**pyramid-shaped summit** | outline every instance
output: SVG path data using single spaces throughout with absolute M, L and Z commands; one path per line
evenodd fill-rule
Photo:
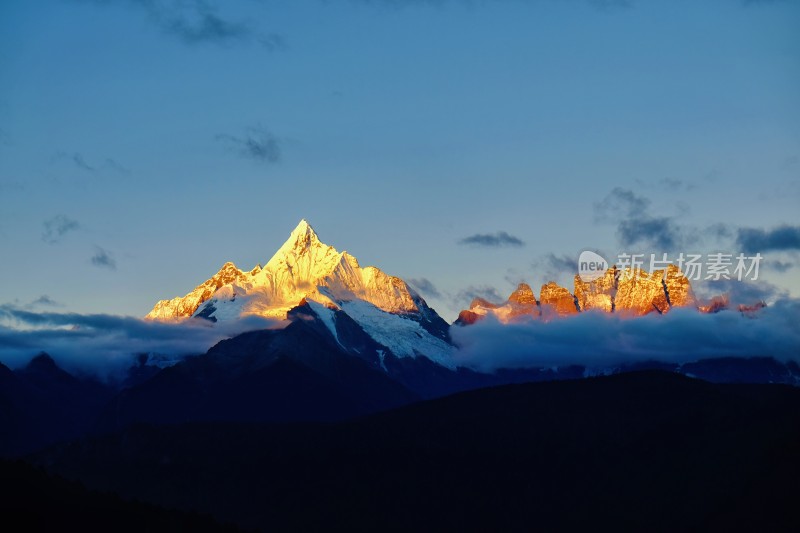
M 303 218 L 292 232 L 287 240 L 281 248 L 276 252 L 275 257 L 289 252 L 290 250 L 299 253 L 306 249 L 317 244 L 321 244 L 317 235 L 312 226 Z
M 450 350 L 446 323 L 430 308 L 422 298 L 401 279 L 387 274 L 373 266 L 361 267 L 355 257 L 322 242 L 307 220 L 301 220 L 284 243 L 262 268 L 257 267 L 248 272 L 240 270 L 232 263 L 227 263 L 214 275 L 185 296 L 159 301 L 145 318 L 167 320 L 200 317 L 216 321 L 232 320 L 247 316 L 286 319 L 290 310 L 302 304 L 308 304 L 323 319 L 329 311 L 346 313 L 382 344 L 396 343 L 398 336 L 411 336 L 418 340 L 399 350 L 411 356 L 419 349 L 419 338 L 424 341 L 426 352 Z
M 250 315 L 284 319 L 289 311 L 305 298 L 329 305 L 337 302 L 357 299 L 367 301 L 383 311 L 394 313 L 412 313 L 420 311 L 418 302 L 422 300 L 402 279 L 385 274 L 376 267 L 361 267 L 356 258 L 345 251 L 339 252 L 332 246 L 322 243 L 311 225 L 302 219 L 285 242 L 261 269 L 256 268 L 248 272 L 240 270 L 231 262 L 225 263 L 220 271 L 185 296 L 159 301 L 146 318 L 163 319 L 189 317 L 204 311 L 205 318 L 227 319 Z M 205 304 L 212 301 L 216 311 L 209 311 Z

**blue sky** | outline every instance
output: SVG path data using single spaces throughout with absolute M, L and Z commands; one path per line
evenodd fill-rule
M 571 289 L 571 275 L 561 265 L 589 248 L 613 257 L 620 252 L 739 251 L 745 244 L 765 247 L 764 281 L 800 297 L 800 271 L 797 267 L 800 198 L 800 1 L 533 0 L 437 1 L 279 0 L 269 1 L 65 0 L 32 2 L 8 0 L 0 5 L 0 204 L 0 302 L 76 311 L 144 315 L 158 299 L 185 294 L 230 259 L 245 270 L 268 259 L 302 217 L 308 219 L 324 241 L 392 274 L 431 284 L 423 294 L 449 320 L 475 295 L 508 294 L 519 280 L 537 287 L 552 276 Z M 524 244 L 468 245 L 463 239 L 502 232 Z M 660 232 L 625 237 L 619 230 L 626 220 L 639 229 L 656 220 Z

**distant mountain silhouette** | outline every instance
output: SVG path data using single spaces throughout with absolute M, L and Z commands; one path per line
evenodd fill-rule
M 580 378 L 586 375 L 586 368 L 578 365 L 557 368 L 501 369 L 489 374 L 463 368 L 449 369 L 421 355 L 414 357 L 396 357 L 377 342 L 347 315 L 338 316 L 336 337 L 309 305 L 301 305 L 290 312 L 291 323 L 283 329 L 252 331 L 221 342 L 204 355 L 189 358 L 163 370 L 138 361 L 121 391 L 93 380 L 76 378 L 58 367 L 46 353 L 38 356 L 27 366 L 13 372 L 0 364 L 0 424 L 6 436 L 0 442 L 0 456 L 17 457 L 57 442 L 125 428 L 136 423 L 174 424 L 188 422 L 273 422 L 340 421 L 458 392 L 499 385 Z M 725 383 L 767 382 L 797 384 L 800 377 L 798 365 L 766 358 L 721 358 L 683 364 L 650 361 L 607 368 L 606 373 L 621 373 L 638 370 L 658 369 Z
M 219 520 L 265 530 L 573 530 L 577 529 L 656 530 L 799 530 L 800 520 L 796 507 L 800 457 L 800 389 L 778 385 L 717 385 L 666 372 L 646 371 L 579 380 L 503 386 L 467 392 L 337 424 L 254 424 L 210 423 L 163 426 L 138 425 L 116 434 L 54 447 L 35 458 L 56 473 L 85 482 L 88 486 L 180 509 L 209 511 Z
M 79 379 L 59 368 L 48 354 L 42 353 L 34 358 L 27 366 L 13 372 L 0 363 L 0 422 L 5 436 L 0 440 L 0 456 L 12 456 L 32 451 L 47 444 L 86 435 L 96 423 L 98 415 L 115 393 L 113 389 L 96 381 Z
M 417 401 L 419 397 L 378 369 L 376 360 L 371 364 L 365 359 L 345 354 L 325 326 L 317 321 L 297 320 L 283 329 L 254 331 L 220 343 L 203 356 L 195 357 L 163 370 L 144 383 L 121 392 L 112 402 L 102 418 L 101 427 L 105 429 L 119 429 L 136 422 L 175 423 L 190 421 L 273 421 L 336 420 L 383 410 Z

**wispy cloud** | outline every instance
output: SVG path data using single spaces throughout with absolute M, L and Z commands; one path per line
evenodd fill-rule
M 557 254 L 549 253 L 544 256 L 536 260 L 532 265 L 533 270 L 542 278 L 544 282 L 552 281 L 561 282 L 571 278 L 577 273 L 578 265 L 577 256 L 573 256 L 565 254 L 555 255 Z
M 193 44 L 209 42 L 223 43 L 250 38 L 251 30 L 245 23 L 229 21 L 221 17 L 204 4 L 195 3 L 191 10 L 178 10 L 151 12 L 157 19 L 158 24 L 167 32 L 176 36 L 188 44 Z
M 260 45 L 269 51 L 275 51 L 286 50 L 288 46 L 286 38 L 282 34 L 270 33 L 261 36 L 257 39 Z
M 113 171 L 122 174 L 128 174 L 129 171 L 112 158 L 106 158 L 100 163 L 91 163 L 81 152 L 70 152 L 58 151 L 50 157 L 50 163 L 66 162 L 83 171 L 89 173 L 96 173 L 102 171 Z
M 610 220 L 617 220 L 624 217 L 641 217 L 650 206 L 651 202 L 648 198 L 636 194 L 631 190 L 619 187 L 615 187 L 603 200 L 594 204 L 595 219 L 599 222 L 606 222 Z
M 501 296 L 496 288 L 486 285 L 474 285 L 469 286 L 452 296 L 451 300 L 455 307 L 460 309 L 464 309 L 468 308 L 470 303 L 476 298 L 481 298 L 492 303 L 499 303 L 503 302 L 507 299 Z
M 95 172 L 96 169 L 94 165 L 89 164 L 82 154 L 78 152 L 69 153 L 60 151 L 51 156 L 50 161 L 53 163 L 62 161 L 66 161 L 72 164 L 76 167 L 87 172 Z
M 665 192 L 686 192 L 694 190 L 698 188 L 697 182 L 695 182 L 669 177 L 654 180 L 636 179 L 634 180 L 637 186 L 642 188 L 653 189 Z
M 95 245 L 95 252 L 90 259 L 90 262 L 95 266 L 112 270 L 116 270 L 117 266 L 116 260 L 114 258 L 112 253 L 102 247 Z
M 630 190 L 619 187 L 615 187 L 603 200 L 594 204 L 595 220 L 599 222 L 611 222 L 616 223 L 617 229 L 616 234 L 621 245 L 628 248 L 637 247 L 649 248 L 654 251 L 672 251 L 685 245 L 694 243 L 696 231 L 687 231 L 677 223 L 673 217 L 667 216 L 653 216 L 650 211 L 652 203 L 650 199 L 637 194 Z
M 54 300 L 49 296 L 45 294 L 32 301 L 27 307 L 29 308 L 44 307 L 63 307 L 62 304 Z
M 736 240 L 738 245 L 744 252 L 753 253 L 771 251 L 800 250 L 800 226 L 782 225 L 771 229 L 749 228 L 738 228 Z
M 617 235 L 622 245 L 629 247 L 640 245 L 646 245 L 659 250 L 676 250 L 680 245 L 680 237 L 678 229 L 674 226 L 673 221 L 670 217 L 660 217 L 654 218 L 645 216 L 642 217 L 624 220 L 619 223 L 617 229 Z
M 282 157 L 282 151 L 281 147 L 282 141 L 268 130 L 260 126 L 248 128 L 243 136 L 236 136 L 225 134 L 217 134 L 216 139 L 227 144 L 238 152 L 242 156 L 262 162 L 267 163 L 276 163 L 280 161 Z
M 130 172 L 128 169 L 120 164 L 115 160 L 111 158 L 106 158 L 103 164 L 103 168 L 111 170 L 116 172 L 120 174 L 129 174 Z
M 628 189 L 616 187 L 601 201 L 594 204 L 595 218 L 596 222 L 616 223 L 616 233 L 620 244 L 626 247 L 637 247 L 649 248 L 651 252 L 667 252 L 704 242 L 737 246 L 739 251 L 750 253 L 770 251 L 791 251 L 800 250 L 800 226 L 782 225 L 771 229 L 755 228 L 735 228 L 728 224 L 718 223 L 700 227 L 679 223 L 673 216 L 656 216 L 652 214 L 651 200 Z
M 426 278 L 409 278 L 408 283 L 410 284 L 425 296 L 436 298 L 441 297 L 441 293 L 437 288 L 431 281 Z
M 786 272 L 796 266 L 795 262 L 776 260 L 766 261 L 766 267 L 781 273 Z
M 94 166 L 89 165 L 80 153 L 73 153 L 71 158 L 75 165 L 82 169 L 90 172 L 94 172 L 96 170 Z
M 61 241 L 67 234 L 80 228 L 80 224 L 75 220 L 70 218 L 63 214 L 59 214 L 43 222 L 44 229 L 41 237 L 43 241 L 49 244 L 55 244 Z
M 692 284 L 692 288 L 696 296 L 702 301 L 709 301 L 713 298 L 722 295 L 726 297 L 732 309 L 740 305 L 751 306 L 760 302 L 771 302 L 789 298 L 788 291 L 764 280 L 742 282 L 736 279 L 720 279 L 718 280 L 695 280 Z
M 483 247 L 504 247 L 502 246 L 519 247 L 524 246 L 525 243 L 518 237 L 511 235 L 504 231 L 500 231 L 492 234 L 476 234 L 460 239 L 457 243 L 464 245 L 469 245 Z
M 726 240 L 730 240 L 733 236 L 733 231 L 731 227 L 725 224 L 721 223 L 716 223 L 718 224 L 713 224 L 704 229 L 703 234 L 717 241 Z
M 440 6 L 451 4 L 471 6 L 477 3 L 473 0 L 358 0 L 361 4 L 379 5 L 396 8 L 407 7 L 436 6 Z M 595 9 L 605 12 L 611 12 L 628 9 L 634 6 L 634 0 L 578 0 L 581 2 Z M 523 2 L 532 4 L 541 3 L 543 0 L 522 0 Z M 485 0 L 485 4 L 499 3 L 499 0 Z
M 249 43 L 255 41 L 269 51 L 283 50 L 286 46 L 284 37 L 275 33 L 261 34 L 250 20 L 235 20 L 220 13 L 219 7 L 231 5 L 226 2 L 215 3 L 209 0 L 119 0 L 115 3 L 131 6 L 143 11 L 152 24 L 159 28 L 164 34 L 177 39 L 187 45 L 198 45 L 207 44 L 225 46 L 238 43 Z M 103 5 L 113 3 L 113 0 L 94 0 L 94 4 Z

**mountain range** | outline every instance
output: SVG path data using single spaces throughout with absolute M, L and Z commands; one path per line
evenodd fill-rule
M 586 310 L 631 314 L 665 313 L 677 306 L 697 306 L 689 282 L 674 268 L 630 280 L 614 267 L 588 284 L 576 277 L 574 295 L 553 283 L 544 284 L 538 301 L 528 285 L 521 285 L 502 305 L 478 300 L 450 326 L 407 283 L 372 266 L 362 267 L 353 256 L 322 243 L 310 225 L 303 220 L 265 266 L 243 271 L 230 263 L 186 296 L 157 302 L 147 320 L 228 322 L 255 314 L 275 321 L 272 327 L 245 332 L 222 341 L 202 354 L 167 361 L 158 354 L 140 353 L 122 381 L 110 383 L 69 375 L 46 354 L 37 355 L 26 367 L 12 370 L 0 365 L 0 418 L 5 427 L 12 428 L 0 451 L 12 455 L 29 451 L 48 443 L 89 433 L 119 430 L 137 423 L 166 423 L 220 421 L 258 422 L 344 420 L 466 390 L 515 383 L 583 378 L 588 375 L 654 368 L 720 382 L 759 382 L 800 383 L 800 369 L 796 363 L 778 361 L 767 354 L 752 358 L 718 357 L 680 363 L 653 360 L 588 368 L 582 365 L 507 367 L 483 372 L 461 363 L 450 332 L 491 314 L 502 324 L 526 320 L 565 320 Z
M 388 275 L 374 266 L 362 267 L 356 258 L 322 242 L 308 222 L 302 220 L 267 264 L 244 272 L 229 261 L 214 275 L 185 296 L 157 302 L 145 318 L 153 320 L 179 320 L 193 317 L 227 321 L 253 315 L 285 321 L 296 306 L 306 306 L 337 336 L 336 317 L 346 315 L 353 320 L 373 339 L 399 357 L 425 356 L 441 365 L 452 367 L 449 327 L 415 290 L 400 278 Z M 538 301 L 529 284 L 521 283 L 505 302 L 495 303 L 476 297 L 468 309 L 461 311 L 455 325 L 469 325 L 489 315 L 503 323 L 568 316 L 591 310 L 630 316 L 641 316 L 652 313 L 664 314 L 677 307 L 691 307 L 703 312 L 719 311 L 727 306 L 723 298 L 718 298 L 703 306 L 696 297 L 689 280 L 674 264 L 664 269 L 648 273 L 640 269 L 622 269 L 612 266 L 596 279 L 585 280 L 576 274 L 573 293 L 552 281 L 542 285 Z
M 259 531 L 487 531 L 571 531 L 592 529 L 646 531 L 722 530 L 727 531 L 796 531 L 800 524 L 796 509 L 797 477 L 800 472 L 800 388 L 775 385 L 717 385 L 670 373 L 647 371 L 577 380 L 500 386 L 471 391 L 346 421 L 264 424 L 218 421 L 171 424 L 140 424 L 100 436 L 59 444 L 30 457 L 52 473 L 85 483 L 91 489 L 184 511 L 209 513 L 219 522 Z
M 603 524 L 624 529 L 674 529 L 797 524 L 792 491 L 800 465 L 797 460 L 799 388 L 800 366 L 770 357 L 704 357 L 679 363 L 654 359 L 596 367 L 577 365 L 512 367 L 481 371 L 460 362 L 457 332 L 476 332 L 494 319 L 504 332 L 527 320 L 548 328 L 552 321 L 578 320 L 581 313 L 616 313 L 630 320 L 683 307 L 711 313 L 726 307 L 720 299 L 712 309 L 697 302 L 689 281 L 674 268 L 634 277 L 614 267 L 592 282 L 576 277 L 574 292 L 547 282 L 537 296 L 522 283 L 503 304 L 477 299 L 451 326 L 408 284 L 321 242 L 310 225 L 303 220 L 265 266 L 242 271 L 230 262 L 186 296 L 157 302 L 146 320 L 172 322 L 196 321 L 209 327 L 251 316 L 265 317 L 272 325 L 226 338 L 204 352 L 180 358 L 141 352 L 121 380 L 108 382 L 67 373 L 45 352 L 13 371 L 0 363 L 0 478 L 20 496 L 0 502 L 0 510 L 52 528 L 55 515 L 95 527 L 115 511 L 134 529 L 146 522 L 160 528 L 292 530 L 342 528 L 357 530 L 462 529 L 583 529 Z M 1 459 L 23 457 L 48 472 Z M 768 496 L 758 488 L 763 482 L 780 493 Z
M 456 323 L 462 325 L 469 325 L 489 315 L 503 323 L 519 322 L 533 318 L 549 319 L 561 316 L 568 316 L 591 310 L 633 316 L 641 316 L 652 313 L 663 314 L 676 307 L 693 307 L 701 311 L 706 311 L 705 306 L 700 306 L 689 281 L 676 265 L 668 265 L 666 269 L 647 272 L 640 269 L 620 269 L 614 266 L 605 271 L 602 276 L 592 280 L 583 280 L 579 274 L 574 277 L 574 293 L 552 281 L 542 285 L 538 301 L 530 286 L 521 282 L 504 303 L 493 303 L 481 298 L 474 299 L 468 310 L 461 311 Z
M 183 297 L 159 301 L 145 318 L 152 319 L 182 319 L 190 317 L 204 318 L 212 321 L 231 320 L 253 315 L 282 320 L 290 319 L 291 311 L 300 306 L 323 323 L 339 343 L 339 322 L 350 324 L 353 320 L 371 339 L 382 346 L 377 351 L 401 357 L 414 357 L 420 353 L 444 366 L 451 365 L 450 355 L 452 350 L 447 324 L 425 301 L 422 297 L 400 278 L 390 276 L 373 266 L 361 267 L 356 258 L 321 242 L 311 226 L 303 219 L 292 232 L 287 240 L 263 267 L 258 266 L 245 273 L 231 263 L 226 263 L 219 272 Z

